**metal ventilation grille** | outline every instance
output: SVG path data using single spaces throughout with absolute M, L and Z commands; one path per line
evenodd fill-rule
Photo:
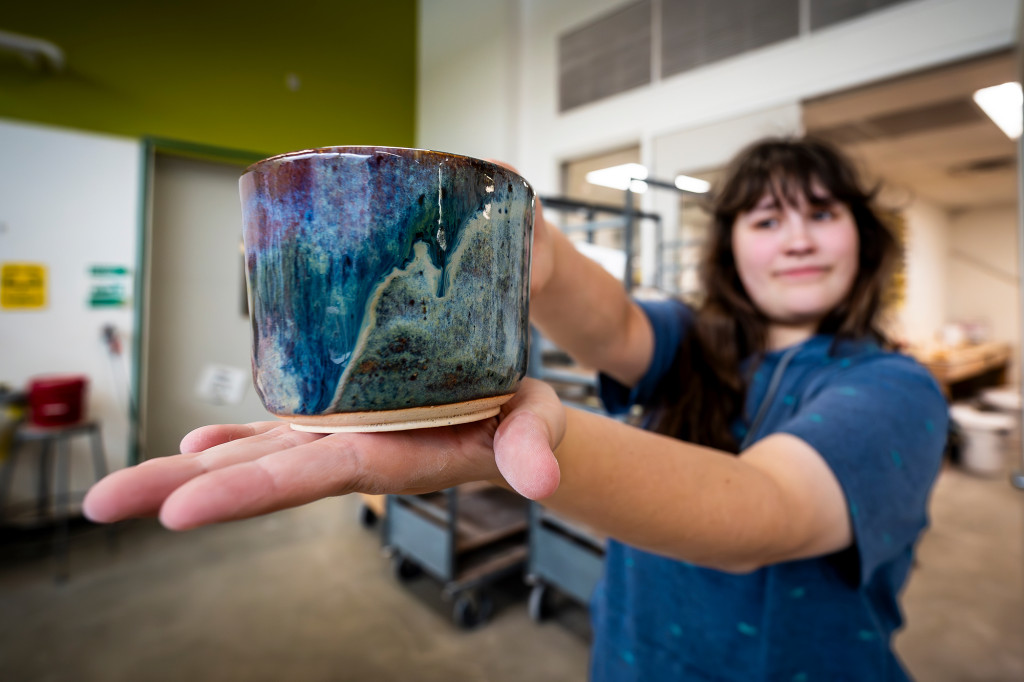
M 799 0 L 663 0 L 661 28 L 662 33 L 661 76 L 666 77 L 760 47 L 797 36 L 799 32 Z
M 656 22 L 652 12 L 652 0 L 640 0 L 559 37 L 559 108 L 561 112 L 648 84 L 652 81 L 652 38 L 656 29 L 660 38 L 660 79 L 775 43 L 800 36 L 801 5 L 808 9 L 811 31 L 909 0 L 661 0 L 660 21 Z
M 812 31 L 888 6 L 908 1 L 906 0 L 810 0 L 810 23 Z
M 651 45 L 652 29 L 651 0 L 641 0 L 589 24 L 559 37 L 559 111 L 564 111 L 650 83 L 651 79 Z

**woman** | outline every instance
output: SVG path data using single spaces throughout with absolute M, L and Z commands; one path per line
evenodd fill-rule
M 808 140 L 766 140 L 740 153 L 715 196 L 714 222 L 703 274 L 707 298 L 696 309 L 674 301 L 640 305 L 623 295 L 620 285 L 541 219 L 536 229 L 531 317 L 548 337 L 582 363 L 602 371 L 602 396 L 613 411 L 637 402 L 649 408 L 648 431 L 562 407 L 548 387 L 529 380 L 496 421 L 413 433 L 316 436 L 273 423 L 204 427 L 185 437 L 181 454 L 115 473 L 92 489 L 85 512 L 99 522 L 157 512 L 167 527 L 183 529 L 215 521 L 246 517 L 347 492 L 419 492 L 479 479 L 496 479 L 611 536 L 605 576 L 594 598 L 593 679 L 896 680 L 907 678 L 890 648 L 891 635 L 901 622 L 897 598 L 910 566 L 913 546 L 926 521 L 927 498 L 940 464 L 947 424 L 945 401 L 926 371 L 910 359 L 883 350 L 877 320 L 887 277 L 898 249 L 848 162 L 828 145 Z

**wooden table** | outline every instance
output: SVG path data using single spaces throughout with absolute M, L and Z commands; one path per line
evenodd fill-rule
M 985 385 L 998 385 L 1006 383 L 1006 375 L 1011 356 L 1011 346 L 1005 343 L 991 342 L 961 347 L 945 349 L 918 356 L 918 360 L 927 367 L 936 379 L 947 398 L 952 398 L 958 385 L 981 381 Z

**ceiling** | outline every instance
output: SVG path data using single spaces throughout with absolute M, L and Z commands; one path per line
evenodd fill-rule
M 971 97 L 977 89 L 1018 79 L 1013 52 L 1007 51 L 804 102 L 804 122 L 807 132 L 833 140 L 857 158 L 895 194 L 923 198 L 950 210 L 964 209 L 1018 202 L 1017 147 L 976 105 Z

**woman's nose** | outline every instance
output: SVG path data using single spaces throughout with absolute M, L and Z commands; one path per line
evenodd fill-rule
M 800 254 L 810 252 L 814 250 L 814 244 L 808 221 L 802 215 L 796 214 L 787 216 L 784 247 L 787 252 Z

